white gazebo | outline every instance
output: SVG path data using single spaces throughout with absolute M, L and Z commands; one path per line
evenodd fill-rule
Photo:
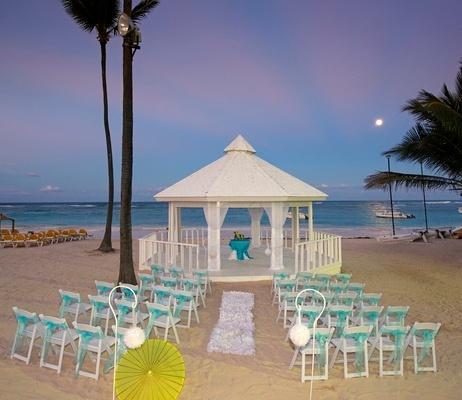
M 219 271 L 221 267 L 221 228 L 229 208 L 248 208 L 251 219 L 251 231 L 252 247 L 260 247 L 261 227 L 260 222 L 264 210 L 267 214 L 271 225 L 271 253 L 270 270 L 279 270 L 284 268 L 283 252 L 283 228 L 291 208 L 292 214 L 292 245 L 294 250 L 305 251 L 295 247 L 300 241 L 299 207 L 308 207 L 308 242 L 320 238 L 313 233 L 313 202 L 325 200 L 328 196 L 316 188 L 298 179 L 258 157 L 255 149 L 239 134 L 224 150 L 224 155 L 220 158 L 153 196 L 157 201 L 168 202 L 169 208 L 167 242 L 181 243 L 181 208 L 203 208 L 207 224 L 207 239 L 205 243 L 207 247 L 207 268 L 211 271 Z M 306 248 L 306 256 L 310 250 L 313 256 L 315 252 Z

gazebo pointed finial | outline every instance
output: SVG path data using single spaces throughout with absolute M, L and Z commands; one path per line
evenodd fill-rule
M 255 153 L 256 153 L 255 149 L 250 144 L 241 134 L 238 134 L 233 140 L 224 150 L 225 153 L 240 151 L 240 152 Z

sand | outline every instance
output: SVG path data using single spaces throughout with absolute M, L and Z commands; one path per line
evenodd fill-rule
M 383 292 L 383 305 L 410 305 L 408 324 L 417 321 L 439 321 L 443 324 L 437 339 L 437 351 L 438 373 L 414 374 L 411 361 L 406 361 L 404 377 L 378 377 L 378 363 L 370 362 L 371 377 L 345 380 L 341 363 L 330 370 L 330 380 L 314 384 L 314 399 L 459 399 L 462 379 L 462 241 L 450 240 L 434 240 L 432 244 L 414 243 L 378 243 L 373 240 L 344 240 L 344 272 L 352 273 L 355 282 L 365 282 L 368 292 Z M 271 306 L 268 282 L 214 284 L 212 297 L 208 298 L 207 308 L 200 310 L 201 324 L 180 331 L 180 348 L 186 363 L 186 382 L 180 399 L 240 399 L 308 399 L 309 383 L 300 383 L 300 369 L 289 370 L 288 365 L 293 352 L 284 339 L 285 331 L 280 323 L 275 324 L 276 306 Z M 38 350 L 34 350 L 31 366 L 9 358 L 10 347 L 16 325 L 11 310 L 14 305 L 32 311 L 56 316 L 58 309 L 58 288 L 79 291 L 84 296 L 94 293 L 94 279 L 114 281 L 117 277 L 118 253 L 103 255 L 93 251 L 98 242 L 88 240 L 38 248 L 16 249 L 0 249 L 0 399 L 111 399 L 112 375 L 103 375 L 98 382 L 84 377 L 74 378 L 71 357 L 65 357 L 63 372 L 58 376 L 54 371 L 38 367 Z M 207 353 L 206 349 L 210 334 L 218 318 L 218 310 L 223 290 L 249 291 L 255 294 L 256 356 L 237 356 Z

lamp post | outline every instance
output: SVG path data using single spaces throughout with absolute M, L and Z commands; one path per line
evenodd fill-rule
M 395 231 L 394 214 L 393 203 L 392 190 L 392 186 L 390 182 L 389 184 L 389 189 L 390 205 L 391 211 L 392 227 L 392 231 L 393 235 L 395 235 Z M 388 173 L 392 172 L 391 171 L 390 166 L 390 155 L 387 155 Z
M 122 153 L 121 184 L 120 230 L 120 265 L 118 282 L 123 282 L 136 284 L 136 278 L 134 273 L 133 260 L 131 211 L 132 191 L 133 159 L 133 84 L 132 63 L 134 54 L 139 47 L 140 37 L 139 31 L 131 20 L 132 6 L 132 0 L 124 0 L 123 7 L 123 14 L 119 17 L 117 29 L 119 34 L 123 37 L 123 112 Z
M 423 198 L 424 212 L 425 222 L 426 232 L 428 232 L 428 224 L 427 215 L 426 198 L 425 187 L 423 183 L 422 184 L 422 190 Z M 421 175 L 422 181 L 423 179 L 423 164 L 424 163 L 420 162 Z

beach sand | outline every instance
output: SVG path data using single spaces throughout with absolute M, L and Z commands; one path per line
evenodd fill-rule
M 370 362 L 370 377 L 345 380 L 341 363 L 329 371 L 329 380 L 314 382 L 314 399 L 459 399 L 462 377 L 462 241 L 450 240 L 434 240 L 432 244 L 414 243 L 378 243 L 374 240 L 345 240 L 343 244 L 344 272 L 352 273 L 354 282 L 365 282 L 367 292 L 383 292 L 383 305 L 409 305 L 408 324 L 418 321 L 442 322 L 442 327 L 437 338 L 437 351 L 438 373 L 414 374 L 411 360 L 405 362 L 405 377 L 378 377 L 378 363 Z M 300 383 L 300 368 L 287 369 L 293 352 L 288 343 L 284 342 L 285 330 L 275 320 L 277 312 L 276 306 L 271 306 L 269 282 L 213 284 L 213 296 L 208 297 L 207 308 L 200 308 L 200 325 L 193 324 L 193 328 L 180 330 L 180 348 L 186 363 L 186 382 L 180 399 L 253 399 L 308 399 L 309 383 Z M 62 374 L 38 366 L 38 349 L 34 350 L 31 366 L 9 358 L 10 347 L 16 325 L 11 310 L 12 306 L 55 316 L 58 311 L 58 288 L 79 291 L 86 298 L 87 294 L 94 294 L 94 279 L 113 281 L 117 278 L 118 253 L 103 255 L 93 251 L 97 244 L 93 239 L 39 248 L 15 249 L 0 249 L 0 399 L 14 400 L 19 399 L 110 399 L 112 391 L 112 375 L 102 375 L 98 383 L 88 378 L 74 378 L 72 359 L 65 356 Z M 256 356 L 250 357 L 207 353 L 206 348 L 212 330 L 218 318 L 222 290 L 237 290 L 255 293 Z

